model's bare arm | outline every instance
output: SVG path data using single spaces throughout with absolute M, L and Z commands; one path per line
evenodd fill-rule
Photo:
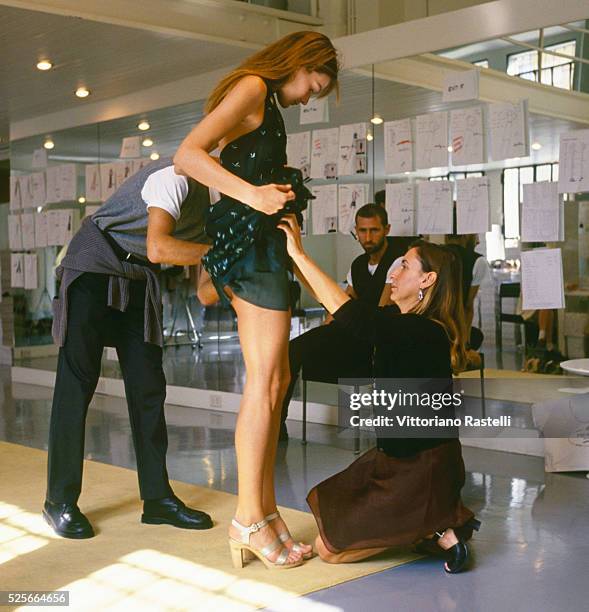
M 178 173 L 185 174 L 205 185 L 214 187 L 224 194 L 267 214 L 273 214 L 282 209 L 288 200 L 292 200 L 295 196 L 289 186 L 272 184 L 257 187 L 231 173 L 213 160 L 209 154 L 213 150 L 228 136 L 239 132 L 246 133 L 256 128 L 263 119 L 266 85 L 260 77 L 251 75 L 243 78 L 230 90 L 220 104 L 201 120 L 192 130 L 181 144 L 174 157 L 174 163 Z

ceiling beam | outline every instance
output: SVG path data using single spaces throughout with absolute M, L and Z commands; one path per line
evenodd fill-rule
M 136 3 L 125 0 L 0 0 L 0 5 L 105 23 L 171 35 L 256 49 L 292 31 L 317 28 L 323 24 L 322 20 L 311 16 L 228 0 L 142 0 Z
M 587 0 L 507 0 L 495 0 L 481 5 L 349 36 L 333 39 L 342 54 L 345 68 L 369 67 L 371 63 L 381 63 L 508 35 L 558 23 L 577 21 L 587 17 Z M 88 105 L 83 109 L 70 109 L 47 115 L 13 123 L 10 132 L 10 140 L 44 132 L 48 124 L 55 130 L 106 120 L 205 98 L 216 81 L 213 77 L 227 71 L 219 71 L 151 88 L 118 98 Z M 502 73 L 490 71 L 483 78 L 481 98 L 501 95 L 506 99 L 531 98 L 531 110 L 550 116 L 556 116 L 585 123 L 587 119 L 587 96 L 508 77 Z M 419 72 L 413 76 L 407 66 L 418 67 L 409 60 L 396 64 L 395 75 L 399 81 L 441 90 L 441 62 L 453 62 L 433 55 L 428 59 L 429 67 L 419 64 Z M 88 14 L 90 4 L 97 10 L 127 4 L 134 4 L 134 9 L 125 17 L 139 23 L 135 4 L 113 0 L 0 0 L 0 4 L 37 6 L 44 5 L 75 5 Z M 184 24 L 187 30 L 198 25 L 202 30 L 203 13 L 194 7 L 212 4 L 212 0 L 166 0 L 166 7 L 182 5 L 188 9 Z M 141 19 L 161 24 L 167 23 L 159 0 L 142 0 L 141 6 L 159 7 L 158 15 L 144 13 Z M 430 77 L 422 77 L 424 71 L 430 71 Z M 506 88 L 504 94 L 500 94 L 496 89 Z M 460 69 L 457 65 L 447 69 Z M 225 13 L 224 21 L 230 21 Z M 220 0 L 219 5 L 228 4 Z M 384 73 L 379 65 L 376 69 Z
M 523 32 L 586 19 L 589 15 L 589 5 L 587 0 L 498 0 L 429 17 L 401 23 L 340 38 L 334 41 L 342 53 L 345 68 L 355 68 L 394 59 L 428 53 L 512 35 Z
M 490 69 L 480 69 L 479 100 L 486 102 L 504 102 L 528 99 L 528 111 L 546 116 L 572 121 L 581 124 L 589 124 L 589 98 L 587 94 L 563 89 L 533 82 Z M 470 63 L 446 58 L 431 54 L 426 54 L 417 57 L 407 58 L 381 63 L 375 69 L 375 77 L 441 92 L 444 87 L 444 73 L 452 71 L 464 71 L 474 69 Z M 372 75 L 369 69 L 355 69 L 354 72 L 368 76 Z M 378 113 L 378 98 L 375 109 Z

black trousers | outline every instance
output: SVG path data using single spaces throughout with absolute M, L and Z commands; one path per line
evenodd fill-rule
M 47 500 L 58 503 L 76 503 L 81 491 L 84 450 L 86 414 L 99 378 L 104 345 L 116 347 L 123 376 L 136 457 L 141 499 L 157 499 L 171 495 L 165 460 L 168 442 L 164 411 L 166 383 L 162 365 L 162 348 L 144 342 L 144 313 L 145 281 L 131 281 L 130 300 L 126 313 L 107 307 L 108 275 L 84 272 L 68 289 L 68 325 L 65 345 L 60 348 L 50 424 L 48 455 L 48 477 Z
M 284 424 L 288 416 L 289 405 L 300 373 L 304 366 L 308 379 L 322 382 L 330 382 L 337 384 L 339 378 L 365 378 L 371 375 L 371 365 L 372 347 L 363 345 L 343 330 L 337 322 L 333 321 L 329 324 L 316 327 L 295 338 L 289 342 L 289 363 L 291 380 L 282 407 L 281 420 Z

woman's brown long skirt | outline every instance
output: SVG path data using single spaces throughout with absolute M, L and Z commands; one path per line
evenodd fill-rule
M 405 458 L 392 457 L 375 448 L 362 455 L 346 469 L 322 482 L 308 492 L 307 501 L 316 519 L 321 536 L 327 548 L 334 553 L 348 550 L 409 545 L 438 531 L 461 526 L 475 515 L 462 504 L 460 492 L 466 480 L 460 442 L 454 439 Z

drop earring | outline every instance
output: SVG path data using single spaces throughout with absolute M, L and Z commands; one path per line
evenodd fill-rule
M 420 287 L 418 294 L 418 300 L 421 301 L 425 298 L 424 297 L 423 291 Z

